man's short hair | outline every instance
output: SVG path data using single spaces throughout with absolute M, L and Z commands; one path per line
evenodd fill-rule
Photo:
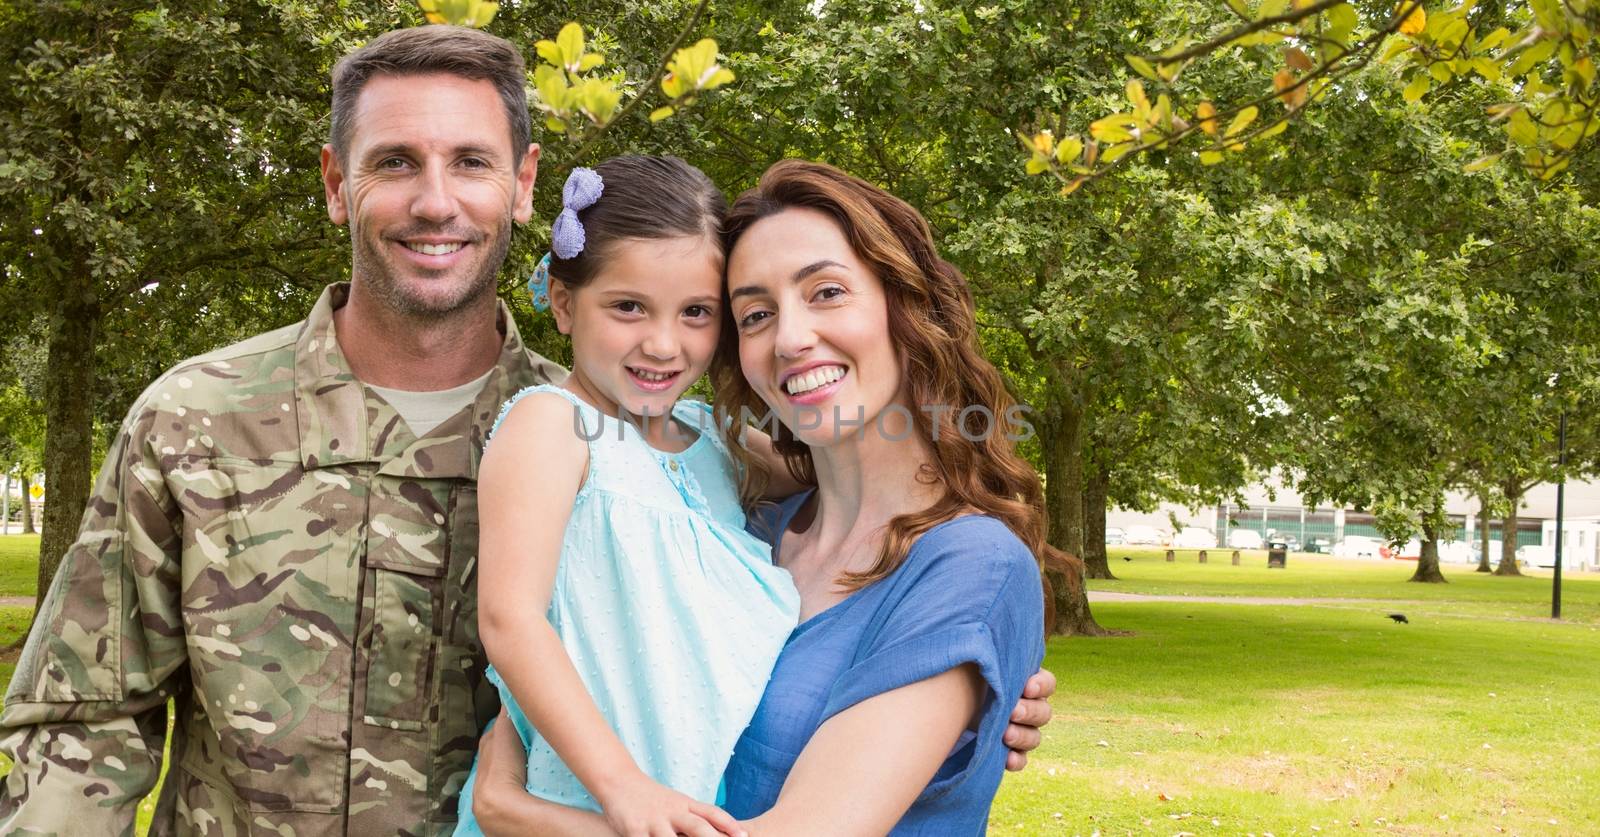
M 351 136 L 357 99 L 368 80 L 377 75 L 407 76 L 439 73 L 492 82 L 500 95 L 509 123 L 514 165 L 519 165 L 531 139 L 524 62 L 518 50 L 506 40 L 472 28 L 448 25 L 426 25 L 387 32 L 339 60 L 332 72 L 331 146 L 341 161 L 345 160 Z

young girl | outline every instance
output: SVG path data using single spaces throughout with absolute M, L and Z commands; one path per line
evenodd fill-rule
M 506 405 L 481 465 L 479 622 L 493 680 L 528 752 L 528 791 L 556 803 L 603 812 L 611 827 L 626 835 L 740 833 L 733 819 L 712 804 L 735 743 L 754 712 L 779 652 L 798 619 L 798 595 L 787 573 L 771 565 L 768 547 L 745 532 L 732 462 L 705 404 L 677 399 L 705 371 L 717 349 L 722 313 L 720 226 L 725 200 L 704 174 L 674 157 L 620 157 L 570 175 L 550 254 L 541 265 L 558 329 L 573 340 L 573 369 L 563 385 L 530 387 Z M 482 834 L 473 812 L 471 775 L 461 797 L 459 835 Z M 545 295 L 536 278 L 536 303 Z

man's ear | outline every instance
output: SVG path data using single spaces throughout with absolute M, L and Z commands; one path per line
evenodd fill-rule
M 570 335 L 574 317 L 573 309 L 574 303 L 574 293 L 565 283 L 551 276 L 549 280 L 549 287 L 550 309 L 555 319 L 559 332 L 565 335 Z
M 516 174 L 517 189 L 513 213 L 514 220 L 518 223 L 526 223 L 531 219 L 533 211 L 532 197 L 541 150 L 540 145 L 535 143 L 529 145 Z
M 331 144 L 325 144 L 321 151 L 320 159 L 322 180 L 324 184 L 328 215 L 333 223 L 341 225 L 347 223 L 349 216 L 342 192 L 343 183 L 345 176 L 339 159 Z

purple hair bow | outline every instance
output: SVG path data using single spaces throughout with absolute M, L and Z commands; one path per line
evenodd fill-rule
M 603 193 L 603 179 L 594 169 L 579 166 L 571 171 L 563 187 L 563 208 L 552 225 L 552 250 L 558 258 L 573 259 L 583 251 L 586 241 L 585 231 L 576 213 L 593 205 Z

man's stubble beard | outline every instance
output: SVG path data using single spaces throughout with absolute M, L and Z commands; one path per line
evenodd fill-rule
M 477 273 L 458 293 L 441 300 L 434 300 L 410 293 L 395 279 L 395 272 L 382 251 L 383 240 L 374 241 L 361 234 L 357 224 L 351 224 L 353 247 L 353 275 L 375 299 L 392 311 L 406 317 L 423 320 L 444 319 L 470 306 L 486 295 L 495 295 L 497 275 L 508 253 L 511 235 L 512 220 L 508 215 L 497 234 L 471 243 L 475 246 L 486 248 Z

